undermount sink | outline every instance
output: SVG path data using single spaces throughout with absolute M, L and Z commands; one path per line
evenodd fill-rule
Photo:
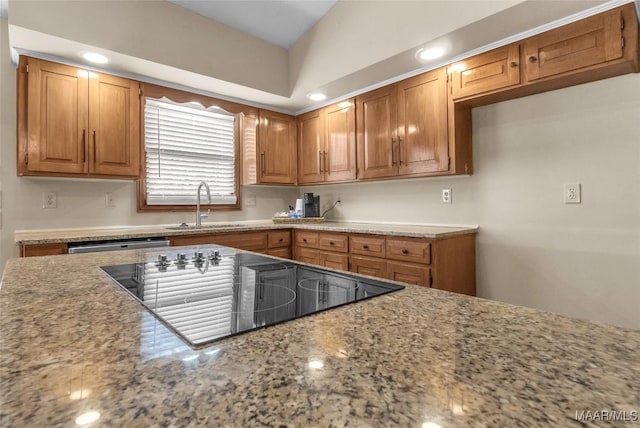
M 189 230 L 212 229 L 222 228 L 237 227 L 242 225 L 240 224 L 230 223 L 228 224 L 212 224 L 199 226 L 182 224 L 184 225 L 169 227 L 165 227 L 165 229 L 172 230 Z

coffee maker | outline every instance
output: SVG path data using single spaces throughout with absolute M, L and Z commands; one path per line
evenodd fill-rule
M 304 209 L 304 214 L 303 212 L 304 217 L 320 217 L 320 203 L 319 201 L 320 197 L 316 196 L 312 193 L 304 193 L 303 197 Z

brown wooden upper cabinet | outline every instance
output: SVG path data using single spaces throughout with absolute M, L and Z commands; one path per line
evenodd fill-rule
M 398 153 L 396 158 L 399 175 L 407 175 L 444 172 L 449 170 L 448 136 L 447 129 L 447 78 L 445 69 L 438 69 L 398 82 Z
M 139 111 L 140 107 L 138 82 L 122 78 L 28 57 L 21 57 L 18 78 L 18 175 L 53 175 L 94 177 L 128 177 L 135 178 L 139 177 L 140 153 Z
M 520 44 L 516 43 L 474 56 L 458 63 L 447 69 L 451 75 L 452 95 L 453 99 L 457 99 L 506 88 L 520 83 Z
M 356 179 L 356 149 L 355 126 L 355 107 L 354 100 L 347 100 L 330 106 L 298 116 L 298 183 L 303 184 L 352 181 Z
M 633 3 L 626 5 L 583 19 L 500 48 L 465 59 L 448 67 L 451 78 L 451 94 L 453 100 L 468 103 L 475 106 L 502 101 L 628 73 L 638 71 L 638 24 Z
M 258 152 L 258 183 L 287 184 L 295 184 L 297 176 L 296 169 L 296 123 L 294 117 L 279 113 L 264 110 L 260 110 L 259 117 Z
M 447 77 L 444 69 L 437 69 L 376 90 L 357 97 L 358 163 L 358 177 L 363 179 L 448 172 L 449 168 L 449 151 L 447 125 Z
M 591 66 L 602 64 L 622 58 L 624 42 L 622 33 L 625 23 L 622 7 L 546 32 L 534 37 L 524 40 L 525 82 L 531 82 Z

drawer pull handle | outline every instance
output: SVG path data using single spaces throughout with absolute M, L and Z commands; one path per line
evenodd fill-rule
M 283 238 L 281 238 L 280 237 L 279 242 L 283 242 Z
M 402 254 L 406 254 L 405 255 L 409 253 L 410 252 L 406 249 L 403 249 L 402 252 Z
M 369 246 L 367 245 L 363 245 L 363 249 L 368 250 L 369 248 Z
M 529 62 L 533 63 L 537 61 L 537 58 L 535 56 L 531 56 L 528 58 Z
M 329 244 L 331 245 L 335 245 L 333 241 L 330 241 Z
M 514 68 L 518 66 L 518 63 L 514 61 L 510 63 L 510 67 Z
M 303 238 L 303 242 L 307 242 L 307 239 L 305 238 Z

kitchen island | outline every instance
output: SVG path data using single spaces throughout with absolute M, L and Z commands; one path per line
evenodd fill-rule
M 5 268 L 0 295 L 0 374 L 2 389 L 0 400 L 0 426 L 75 426 L 79 421 L 96 419 L 92 426 L 408 426 L 420 427 L 477 426 L 580 426 L 575 415 L 590 415 L 605 410 L 627 420 L 637 419 L 640 403 L 640 332 L 407 284 L 403 290 L 220 341 L 198 350 L 191 349 L 97 267 L 138 262 L 157 257 L 158 249 L 11 259 Z M 623 421 L 598 421 L 598 425 L 621 425 Z

